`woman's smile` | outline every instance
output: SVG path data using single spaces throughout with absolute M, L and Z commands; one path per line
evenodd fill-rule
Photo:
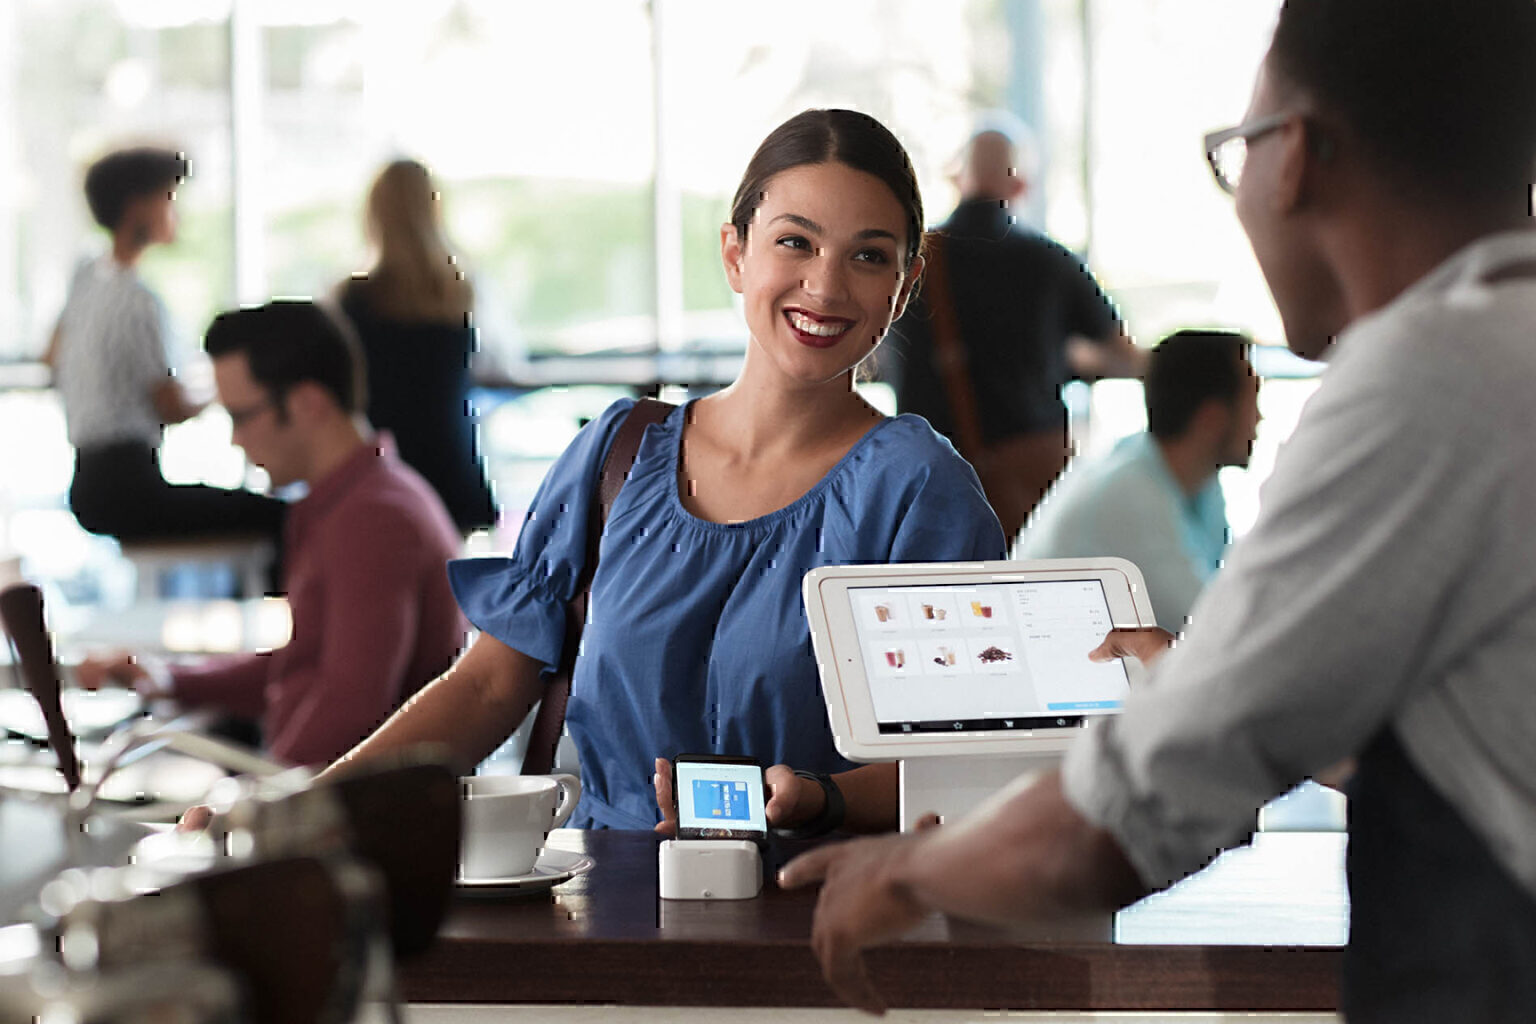
M 856 322 L 847 318 L 823 315 L 797 308 L 789 308 L 784 311 L 784 316 L 796 338 L 803 344 L 818 348 L 827 348 L 836 345 Z

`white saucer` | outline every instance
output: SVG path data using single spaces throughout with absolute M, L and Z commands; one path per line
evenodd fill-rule
M 457 878 L 456 885 L 463 895 L 505 896 L 536 893 L 545 891 L 591 869 L 594 861 L 588 856 L 545 847 L 540 853 L 531 872 L 523 875 L 498 878 Z

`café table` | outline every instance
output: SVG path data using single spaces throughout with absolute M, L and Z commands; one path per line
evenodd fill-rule
M 933 916 L 903 939 L 868 953 L 870 974 L 893 1007 L 972 1011 L 1190 1011 L 1304 1013 L 1307 1021 L 1334 1020 L 1341 947 L 1347 935 L 1347 899 L 1343 882 L 1342 833 L 1260 833 L 1251 846 L 1226 853 L 1205 871 L 1118 914 L 1067 926 L 995 929 Z M 517 1004 L 629 1008 L 635 1021 L 669 1019 L 640 1009 L 689 1007 L 810 1008 L 839 1006 L 823 982 L 808 943 L 815 892 L 782 892 L 770 880 L 757 899 L 741 901 L 660 901 L 657 895 L 656 836 L 645 832 L 556 830 L 549 845 L 590 857 L 592 869 L 540 896 L 492 900 L 460 894 L 432 949 L 401 965 L 402 992 L 411 1004 L 431 1004 L 412 1020 L 479 1020 L 470 1010 Z M 784 843 L 769 855 L 773 865 L 802 848 Z M 438 1016 L 457 1005 L 464 1015 Z

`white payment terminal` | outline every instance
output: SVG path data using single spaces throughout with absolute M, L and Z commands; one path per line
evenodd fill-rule
M 1121 558 L 821 567 L 806 574 L 802 589 L 835 745 L 850 761 L 902 761 L 902 821 L 904 829 L 929 810 L 946 816 L 964 811 L 1021 774 L 1053 766 L 1089 721 L 1117 713 L 1144 670 L 1133 658 L 1096 664 L 1086 657 L 1112 628 L 1154 625 L 1153 610 L 1139 569 Z

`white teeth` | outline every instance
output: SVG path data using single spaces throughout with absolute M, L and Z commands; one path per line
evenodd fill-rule
M 792 312 L 787 314 L 791 323 L 797 330 L 820 337 L 829 337 L 838 335 L 847 330 L 847 325 L 842 325 L 827 323 L 820 323 L 798 313 Z

